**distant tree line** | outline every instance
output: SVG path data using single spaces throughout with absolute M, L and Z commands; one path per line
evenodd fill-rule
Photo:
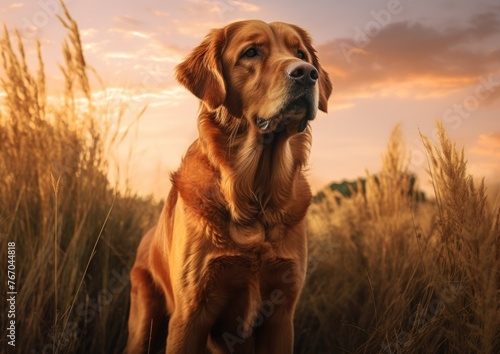
M 337 191 L 344 197 L 350 198 L 354 193 L 358 193 L 358 186 L 361 186 L 361 192 L 364 196 L 366 193 L 366 178 L 360 178 L 353 181 L 349 181 L 345 180 L 339 183 L 333 182 L 327 187 L 332 191 Z M 415 190 L 416 178 L 412 173 L 410 176 L 410 182 L 408 190 L 408 197 L 412 199 L 417 202 L 426 202 L 426 197 L 424 192 L 420 190 Z M 326 196 L 325 191 L 319 191 L 313 198 L 313 203 L 321 202 Z M 334 196 L 335 200 L 339 205 L 342 199 L 340 196 Z M 379 185 L 379 178 L 375 175 L 373 178 L 377 185 Z

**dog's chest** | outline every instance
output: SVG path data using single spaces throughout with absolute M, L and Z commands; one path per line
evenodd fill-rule
M 221 255 L 213 258 L 207 263 L 206 268 L 205 277 L 206 285 L 205 289 L 209 290 L 209 297 L 220 298 L 226 297 L 230 294 L 237 294 L 236 298 L 247 298 L 254 302 L 259 303 L 271 296 L 271 293 L 276 290 L 283 294 L 287 294 L 291 296 L 300 288 L 303 269 L 294 259 L 289 259 L 277 257 L 275 252 L 266 248 L 272 247 L 268 244 L 263 244 L 250 252 L 242 252 L 238 254 L 230 255 Z
M 232 291 L 236 289 L 245 292 L 257 291 L 265 297 L 273 290 L 281 290 L 286 293 L 295 292 L 301 285 L 305 271 L 305 265 L 301 260 L 305 254 L 305 234 L 287 229 L 282 223 L 271 227 L 265 227 L 260 223 L 255 223 L 252 227 L 242 228 L 235 226 L 229 226 L 229 233 L 231 240 L 231 245 L 218 255 L 210 259 L 207 265 L 207 273 L 214 275 L 205 279 L 212 279 L 213 284 L 223 284 L 222 289 L 229 287 Z

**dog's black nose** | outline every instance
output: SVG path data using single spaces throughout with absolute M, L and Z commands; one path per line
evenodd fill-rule
M 319 74 L 316 68 L 312 65 L 308 63 L 302 62 L 297 62 L 288 66 L 287 71 L 288 76 L 294 81 L 303 85 L 309 86 L 313 86 L 317 81 L 319 77 Z

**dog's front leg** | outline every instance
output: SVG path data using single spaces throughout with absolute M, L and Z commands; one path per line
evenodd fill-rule
M 293 312 L 288 314 L 279 314 L 277 313 L 266 320 L 259 332 L 256 349 L 256 353 L 261 354 L 274 354 L 278 353 L 283 354 L 293 354 L 293 339 L 294 335 L 293 324 Z
M 174 314 L 170 320 L 167 341 L 166 354 L 205 354 L 206 352 L 207 341 L 209 332 L 209 326 L 202 323 L 200 316 L 191 315 L 184 318 L 180 315 Z

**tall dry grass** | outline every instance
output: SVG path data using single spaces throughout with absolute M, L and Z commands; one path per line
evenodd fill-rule
M 16 281 L 18 293 L 16 307 L 17 342 L 16 353 L 120 353 L 126 337 L 125 325 L 128 309 L 128 274 L 139 237 L 156 219 L 159 208 L 148 199 L 139 198 L 130 192 L 121 193 L 108 181 L 109 153 L 121 137 L 113 123 L 121 120 L 125 111 L 124 106 L 113 109 L 93 102 L 89 81 L 90 67 L 86 64 L 77 25 L 66 10 L 61 22 L 69 32 L 63 47 L 64 63 L 61 67 L 66 84 L 58 102 L 48 101 L 43 59 L 39 42 L 37 48 L 39 68 L 33 74 L 28 66 L 24 45 L 18 31 L 12 37 L 5 28 L 0 50 L 4 74 L 1 78 L 1 91 L 5 92 L 0 118 L 0 234 L 0 252 L 2 260 L 7 253 L 7 242 L 16 242 Z M 7 350 L 6 335 L 1 335 L 0 351 Z M 6 294 L 6 279 L 2 276 L 0 292 Z M 8 320 L 2 313 L 0 327 L 6 329 Z
M 440 141 L 437 146 L 423 136 L 429 159 L 429 168 L 437 196 L 435 202 L 421 203 L 410 197 L 416 190 L 408 169 L 408 157 L 399 126 L 394 130 L 384 157 L 382 171 L 376 175 L 368 175 L 365 187 L 360 184 L 349 199 L 329 189 L 311 207 L 308 215 L 309 241 L 309 276 L 296 313 L 296 353 L 500 353 L 499 272 L 499 211 L 487 208 L 484 184 L 477 186 L 467 174 L 465 158 L 447 138 L 443 128 L 438 126 Z M 159 211 L 158 206 L 129 192 L 122 194 L 108 181 L 109 153 L 121 138 L 111 124 L 124 118 L 125 106 L 108 108 L 94 102 L 89 77 L 91 70 L 85 60 L 77 24 L 66 11 L 61 23 L 69 33 L 63 47 L 65 87 L 59 102 L 48 101 L 44 66 L 39 43 L 37 48 L 39 67 L 34 74 L 28 67 L 24 47 L 19 32 L 12 37 L 5 29 L 1 45 L 4 74 L 1 78 L 1 90 L 6 93 L 0 115 L 0 254 L 7 255 L 7 242 L 16 242 L 17 326 L 17 353 L 121 353 L 125 345 L 128 308 L 128 274 L 140 235 L 153 224 Z M 0 292 L 7 293 L 5 277 L 1 277 Z M 7 328 L 7 317 L 1 315 L 0 328 Z M 1 335 L 0 347 L 7 350 L 6 337 Z
M 436 255 L 436 267 L 441 270 L 439 276 L 443 279 L 449 279 L 461 283 L 460 296 L 446 309 L 448 317 L 444 323 L 443 333 L 449 340 L 449 349 L 459 353 L 463 347 L 471 352 L 490 353 L 500 353 L 500 229 L 499 225 L 500 215 L 498 208 L 492 212 L 488 206 L 486 189 L 483 180 L 477 187 L 472 176 L 467 174 L 466 162 L 463 150 L 459 151 L 447 137 L 442 124 L 438 122 L 439 147 L 434 147 L 428 138 L 422 137 L 430 159 L 430 170 L 437 200 L 439 220 L 439 226 L 437 230 Z
M 330 190 L 325 190 L 327 197 L 312 206 L 309 213 L 310 274 L 299 305 L 296 320 L 296 353 L 500 353 L 500 295 L 499 254 L 500 246 L 499 209 L 488 210 L 484 183 L 476 187 L 471 176 L 466 175 L 466 163 L 463 152 L 459 152 L 447 137 L 442 125 L 438 124 L 439 144 L 435 147 L 428 138 L 423 137 L 430 163 L 430 172 L 437 197 L 435 202 L 418 203 L 407 194 L 413 187 L 408 172 L 408 158 L 399 126 L 393 131 L 383 161 L 382 171 L 377 177 L 368 175 L 365 194 L 360 186 L 350 199 Z

